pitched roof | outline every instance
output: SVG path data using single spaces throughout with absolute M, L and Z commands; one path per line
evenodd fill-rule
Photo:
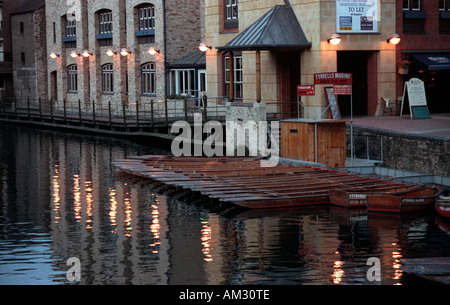
M 223 50 L 267 50 L 284 48 L 295 49 L 306 49 L 311 47 L 311 42 L 308 41 L 296 16 L 291 6 L 285 5 L 276 5 L 270 10 L 227 44 L 216 49 Z
M 175 68 L 200 67 L 205 67 L 206 65 L 206 57 L 205 52 L 201 52 L 200 50 L 197 50 L 182 57 L 178 59 L 168 63 L 168 67 Z
M 11 13 L 11 15 L 20 14 L 31 12 L 35 11 L 39 9 L 45 5 L 45 0 L 30 0 L 26 2 L 20 7 Z

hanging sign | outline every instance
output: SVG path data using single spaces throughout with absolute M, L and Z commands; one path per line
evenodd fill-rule
M 350 85 L 334 85 L 333 88 L 334 94 L 337 95 L 351 95 L 352 93 L 352 86 Z
M 315 94 L 315 86 L 313 85 L 299 85 L 297 88 L 297 95 L 300 96 L 314 96 Z
M 314 75 L 315 82 L 316 86 L 317 84 L 321 85 L 338 84 L 352 84 L 352 75 L 351 73 L 329 72 L 327 73 L 319 73 Z
M 377 33 L 380 13 L 379 10 L 379 0 L 336 0 L 336 29 L 338 33 Z
M 401 116 L 403 113 L 403 108 L 406 101 L 409 103 L 411 119 L 415 119 L 430 118 L 427 103 L 424 82 L 417 78 L 413 78 L 406 82 L 405 84 L 402 101 L 401 110 Z

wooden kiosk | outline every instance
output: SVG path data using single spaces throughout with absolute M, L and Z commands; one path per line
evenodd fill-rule
M 281 157 L 302 160 L 324 164 L 328 167 L 345 167 L 346 157 L 346 121 L 342 120 L 337 120 L 289 119 L 280 122 L 281 136 Z

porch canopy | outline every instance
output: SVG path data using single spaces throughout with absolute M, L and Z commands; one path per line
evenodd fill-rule
M 215 47 L 220 51 L 225 52 L 230 52 L 230 59 L 233 55 L 233 51 L 256 51 L 256 101 L 261 102 L 261 65 L 260 50 L 279 51 L 299 51 L 311 48 L 312 43 L 308 41 L 291 5 L 276 5 L 270 10 L 224 46 Z M 229 71 L 230 79 L 230 83 L 234 83 L 234 76 L 233 65 L 231 65 Z M 232 101 L 234 96 L 233 86 L 229 86 L 229 97 Z
M 287 5 L 276 5 L 270 10 L 241 33 L 224 46 L 217 47 L 218 50 L 223 51 L 267 50 L 279 50 L 284 49 L 297 50 L 310 49 L 312 44 L 308 41 L 298 20 L 291 6 Z

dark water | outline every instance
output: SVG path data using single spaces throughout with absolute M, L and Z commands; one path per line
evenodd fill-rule
M 169 153 L 158 148 L 157 141 L 140 144 L 122 140 L 0 125 L 0 284 L 68 284 L 67 274 L 72 265 L 67 265 L 68 258 L 77 257 L 81 264 L 80 284 L 342 284 L 411 284 L 422 283 L 421 279 L 403 272 L 400 268 L 399 258 L 450 256 L 450 223 L 438 218 L 432 213 L 407 217 L 380 217 L 369 215 L 364 211 L 350 211 L 332 207 L 250 211 L 235 209 L 219 209 L 208 202 L 155 190 L 153 185 L 120 174 L 110 165 L 113 160 L 135 155 Z M 370 267 L 366 263 L 373 256 L 381 261 L 381 282 L 369 282 L 366 275 Z

